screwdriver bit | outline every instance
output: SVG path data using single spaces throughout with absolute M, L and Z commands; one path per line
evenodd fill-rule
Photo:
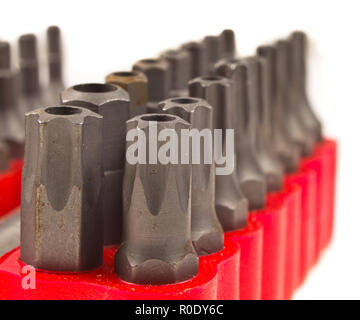
M 148 113 L 159 113 L 158 103 L 170 97 L 171 83 L 171 72 L 169 63 L 165 59 L 159 58 L 157 59 L 144 59 L 137 62 L 133 65 L 133 70 L 137 70 L 143 72 L 146 76 L 148 80 Z
M 279 102 L 278 96 L 277 53 L 275 47 L 272 45 L 262 45 L 257 48 L 257 54 L 265 59 L 268 65 L 270 76 L 270 87 L 269 94 L 270 108 L 271 112 L 270 113 L 272 134 L 271 136 L 273 145 L 286 173 L 291 173 L 297 170 L 300 157 L 300 148 L 291 140 L 284 124 L 286 120 L 283 113 L 281 104 Z
M 253 56 L 254 57 L 243 58 L 249 65 L 249 79 L 252 83 L 249 99 L 250 108 L 253 109 L 257 116 L 257 128 L 256 151 L 259 163 L 265 175 L 267 188 L 268 193 L 281 190 L 283 183 L 283 167 L 273 147 L 271 137 L 271 124 L 269 116 L 269 90 L 267 86 L 269 85 L 269 73 L 267 69 L 266 60 L 260 57 Z
M 233 30 L 229 29 L 226 29 L 221 32 L 220 37 L 220 57 L 223 59 L 228 59 L 235 58 L 236 54 L 236 49 L 235 34 Z
M 106 76 L 106 83 L 110 83 L 119 86 L 128 92 L 130 100 L 130 118 L 141 114 L 148 113 L 146 108 L 148 97 L 148 82 L 147 77 L 143 73 L 139 71 L 133 70 L 134 71 L 114 72 Z
M 276 42 L 277 58 L 277 63 L 278 83 L 277 85 L 279 97 L 279 103 L 281 104 L 283 115 L 284 113 L 285 126 L 290 137 L 299 147 L 302 156 L 307 156 L 311 154 L 315 142 L 311 136 L 307 135 L 304 126 L 299 120 L 298 116 L 299 110 L 294 102 L 292 81 L 291 58 L 291 46 L 290 41 L 283 39 Z
M 49 86 L 46 92 L 47 96 L 46 100 L 48 105 L 58 104 L 60 99 L 60 94 L 64 87 L 62 69 L 62 63 L 61 40 L 61 32 L 59 27 L 55 26 L 50 26 L 47 30 L 47 40 L 48 68 Z
M 265 177 L 260 165 L 256 152 L 257 126 L 257 116 L 256 111 L 251 105 L 250 101 L 254 83 L 250 81 L 250 65 L 243 59 L 223 59 L 216 64 L 215 69 L 218 75 L 227 77 L 234 81 L 235 95 L 232 114 L 234 115 L 235 123 L 234 125 L 235 129 L 234 133 L 236 145 L 236 167 L 238 178 L 240 182 L 240 188 L 249 202 L 249 210 L 256 210 L 265 207 L 266 184 Z
M 191 77 L 191 55 L 185 50 L 180 49 L 176 50 L 169 50 L 164 52 L 161 56 L 163 58 L 168 62 L 170 67 L 171 81 L 171 88 L 170 95 L 171 97 L 184 96 L 188 96 L 187 88 L 187 84 Z
M 318 119 L 313 110 L 309 102 L 306 90 L 306 59 L 307 41 L 307 37 L 305 33 L 301 31 L 296 31 L 291 34 L 292 56 L 293 57 L 292 61 L 294 73 L 294 81 L 297 107 L 299 110 L 299 115 L 303 123 L 310 134 L 316 142 L 322 141 L 322 127 L 321 123 Z
M 234 129 L 232 112 L 233 110 L 233 99 L 234 89 L 232 80 L 218 76 L 203 76 L 194 79 L 189 82 L 189 95 L 192 97 L 199 97 L 204 99 L 213 107 L 213 129 L 223 129 L 223 150 L 225 151 L 225 129 Z M 240 229 L 247 225 L 248 211 L 248 201 L 243 194 L 240 188 L 235 169 L 230 175 L 216 175 L 215 188 L 215 207 L 217 215 L 225 232 Z
M 66 271 L 73 272 L 93 269 L 102 265 L 103 238 L 103 230 L 101 197 L 102 179 L 102 116 L 83 108 L 64 106 L 39 108 L 26 115 L 26 133 L 25 154 L 22 175 L 21 204 L 21 260 L 25 263 L 40 269 L 52 271 Z
M 94 83 L 76 85 L 67 89 L 61 93 L 61 103 L 86 108 L 103 116 L 104 129 L 103 134 L 103 148 L 102 152 L 104 173 L 103 190 L 104 239 L 104 244 L 107 245 L 119 244 L 121 240 L 119 230 L 121 229 L 122 209 L 122 190 L 123 172 L 125 164 L 125 153 L 126 121 L 129 117 L 129 96 L 127 92 L 118 86 L 110 84 Z
M 9 167 L 9 152 L 8 147 L 5 142 L 4 142 L 0 140 L 0 172 L 6 171 Z
M 11 69 L 11 64 L 10 49 L 10 45 L 9 43 L 4 41 L 0 41 L 0 70 L 3 69 Z
M 205 47 L 203 43 L 202 42 L 198 42 L 192 41 L 194 42 L 189 42 L 182 45 L 182 49 L 187 50 L 187 52 L 189 52 L 191 59 L 191 74 L 190 79 L 200 76 L 206 73 L 205 71 L 206 69 L 206 62 Z
M 16 212 L 9 217 L 6 217 L 0 220 L 0 257 L 11 250 L 19 246 L 20 242 L 20 212 Z
M 215 164 L 212 158 L 210 164 L 205 163 L 204 139 L 199 138 L 199 149 L 191 151 L 199 153 L 199 163 L 192 163 L 191 192 L 191 230 L 193 246 L 199 256 L 210 254 L 222 250 L 224 239 L 223 230 L 216 215 L 215 206 Z M 166 113 L 176 115 L 190 123 L 191 129 L 197 129 L 201 133 L 204 128 L 212 131 L 212 108 L 205 100 L 197 98 L 178 97 L 165 100 L 158 105 Z M 191 140 L 194 145 L 195 135 Z
M 206 36 L 203 40 L 203 41 L 205 48 L 206 67 L 205 72 L 203 75 L 206 75 L 214 73 L 214 67 L 215 63 L 219 60 L 221 56 L 220 37 L 218 36 Z
M 22 101 L 25 107 L 26 111 L 30 111 L 39 106 L 43 104 L 42 93 L 40 82 L 39 66 L 38 62 L 37 49 L 37 41 L 35 35 L 31 34 L 22 35 L 19 39 L 19 60 L 20 72 Z
M 191 164 L 174 164 L 170 162 L 163 164 L 158 161 L 151 165 L 149 159 L 143 164 L 126 162 L 124 184 L 124 225 L 123 229 L 124 241 L 115 256 L 115 270 L 118 276 L 128 282 L 153 285 L 174 283 L 183 281 L 193 277 L 198 273 L 198 257 L 193 247 L 191 239 L 191 216 L 190 211 L 191 207 L 190 198 Z M 145 134 L 148 159 L 151 155 L 150 150 L 158 153 L 168 141 L 158 141 L 156 145 L 151 147 L 152 140 L 149 136 L 152 131 L 157 129 L 158 132 L 165 129 L 174 133 L 179 137 L 182 129 L 189 129 L 191 125 L 177 116 L 164 114 L 141 115 L 127 121 L 128 134 L 132 128 Z M 131 142 L 127 141 L 127 149 L 131 146 Z M 181 150 L 178 151 L 181 157 Z
M 23 156 L 24 148 L 24 129 L 23 120 L 20 119 L 21 110 L 19 100 L 19 95 L 18 74 L 9 70 L 0 70 L 0 137 L 7 145 L 9 149 L 9 154 L 10 158 L 20 158 Z

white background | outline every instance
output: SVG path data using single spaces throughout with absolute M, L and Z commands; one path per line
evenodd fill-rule
M 198 0 L 158 1 L 105 1 L 64 1 L 3 1 L 1 2 L 0 37 L 14 42 L 21 33 L 36 32 L 40 37 L 40 46 L 44 46 L 44 31 L 48 25 L 57 24 L 62 28 L 65 51 L 67 85 L 83 82 L 102 82 L 106 73 L 130 68 L 136 60 L 153 56 L 164 49 L 176 46 L 184 41 L 201 38 L 206 35 L 219 33 L 223 28 L 233 28 L 237 35 L 238 50 L 241 55 L 252 54 L 258 44 L 286 35 L 294 29 L 304 29 L 311 37 L 310 49 L 311 55 L 309 70 L 309 94 L 314 107 L 324 123 L 325 131 L 328 136 L 337 138 L 340 144 L 339 174 L 338 179 L 336 233 L 332 244 L 295 297 L 299 299 L 333 299 L 360 298 L 360 191 L 359 184 L 360 172 L 359 131 L 360 123 L 359 82 L 360 64 L 359 9 L 354 1 L 225 1 Z

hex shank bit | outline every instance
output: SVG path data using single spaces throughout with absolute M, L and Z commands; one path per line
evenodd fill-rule
M 227 59 L 218 61 L 215 67 L 217 74 L 234 80 L 235 94 L 234 103 L 232 108 L 235 121 L 235 128 L 236 168 L 241 190 L 249 201 L 249 210 L 261 209 L 265 206 L 266 184 L 265 177 L 257 157 L 256 148 L 256 136 L 257 116 L 256 111 L 251 106 L 250 98 L 254 83 L 249 80 L 250 66 L 245 60 L 237 59 Z
M 139 137 L 143 135 L 144 139 L 139 139 L 144 143 L 138 143 L 138 150 L 145 145 L 147 158 L 145 163 L 127 161 L 125 169 L 124 188 L 124 241 L 115 256 L 115 271 L 119 277 L 129 282 L 143 284 L 166 284 L 184 281 L 198 274 L 198 258 L 193 247 L 191 239 L 190 210 L 190 200 L 191 164 L 175 164 L 168 162 L 164 164 L 158 160 L 150 164 L 149 158 L 159 153 L 170 141 L 158 141 L 154 146 L 150 146 L 154 141 L 150 135 L 153 130 L 160 132 L 165 129 L 170 136 L 181 137 L 181 129 L 189 129 L 190 125 L 179 117 L 172 115 L 154 114 L 135 117 L 127 122 L 128 135 L 130 131 L 139 133 Z M 181 157 L 181 140 L 177 142 Z M 128 141 L 128 150 L 134 142 Z
M 195 139 L 198 139 L 197 146 L 191 150 L 193 156 L 197 151 L 199 163 L 192 163 L 191 194 L 191 225 L 192 241 L 195 249 L 198 255 L 207 255 L 222 250 L 224 239 L 223 230 L 216 215 L 215 206 L 215 164 L 212 156 L 210 164 L 205 162 L 205 153 L 209 153 L 209 146 L 205 147 L 205 138 L 201 139 L 201 134 L 206 134 L 206 131 L 212 135 L 212 108 L 204 99 L 179 97 L 166 100 L 160 103 L 160 107 L 165 113 L 177 115 L 186 121 L 190 123 L 191 129 L 198 130 L 198 135 L 194 134 L 192 137 L 192 145 L 196 145 Z M 212 141 L 210 141 L 212 147 Z
M 224 59 L 228 59 L 235 58 L 236 54 L 236 47 L 235 34 L 233 30 L 229 29 L 226 29 L 221 32 L 220 37 L 220 57 Z
M 222 129 L 223 132 L 222 149 L 224 155 L 226 151 L 225 138 L 226 133 L 224 129 L 230 129 L 234 130 L 232 111 L 233 105 L 233 81 L 224 77 L 216 76 L 204 76 L 193 79 L 189 83 L 189 94 L 193 97 L 200 97 L 206 100 L 213 108 L 213 129 Z M 247 225 L 248 215 L 248 202 L 241 190 L 237 177 L 235 168 L 230 175 L 216 175 L 215 200 L 215 207 L 217 215 L 225 232 L 240 229 Z
M 0 41 L 0 69 L 11 69 L 11 62 L 10 49 L 10 45 L 9 43 L 4 41 Z
M 322 127 L 321 123 L 314 112 L 309 102 L 306 90 L 306 63 L 307 41 L 307 37 L 305 33 L 301 31 L 296 31 L 291 34 L 292 56 L 292 62 L 294 73 L 294 82 L 297 108 L 299 109 L 299 115 L 302 122 L 305 126 L 308 132 L 313 138 L 317 142 L 322 141 Z
M 182 45 L 182 49 L 187 50 L 189 53 L 191 57 L 191 73 L 190 79 L 200 76 L 206 73 L 205 71 L 206 69 L 206 63 L 205 59 L 206 59 L 205 47 L 203 43 L 202 42 L 198 42 L 192 41 L 194 42 L 189 42 Z
M 148 113 L 159 113 L 158 104 L 161 101 L 170 97 L 171 83 L 171 72 L 169 63 L 165 59 L 159 58 L 157 59 L 144 59 L 137 62 L 133 65 L 133 70 L 137 70 L 143 72 L 146 76 L 148 80 Z
M 61 93 L 61 103 L 68 105 L 73 105 L 83 107 L 102 115 L 104 125 L 102 149 L 104 177 L 103 188 L 104 192 L 103 197 L 104 233 L 104 244 L 107 245 L 119 244 L 121 240 L 120 236 L 122 213 L 122 188 L 123 172 L 125 164 L 125 149 L 126 121 L 129 117 L 129 97 L 127 92 L 121 88 L 112 84 L 91 83 L 76 85 L 67 89 Z
M 114 72 L 106 76 L 106 83 L 114 84 L 119 86 L 128 92 L 130 100 L 130 114 L 129 118 L 142 114 L 147 112 L 146 108 L 148 97 L 148 82 L 147 78 L 145 74 L 139 71 L 134 70 L 132 71 L 124 71 Z
M 276 59 L 277 53 L 275 47 L 271 45 L 262 45 L 257 48 L 257 54 L 265 59 L 268 65 L 270 76 L 268 80 L 270 89 L 269 91 L 270 111 L 270 117 L 272 134 L 271 135 L 273 145 L 286 173 L 291 173 L 297 170 L 300 157 L 300 149 L 290 138 L 285 127 L 284 123 L 286 120 L 282 108 L 282 106 L 279 102 L 278 93 L 277 57 Z
M 26 138 L 25 155 L 22 176 L 21 205 L 21 261 L 40 269 L 52 271 L 69 271 L 73 272 L 97 268 L 102 264 L 103 230 L 101 203 L 102 173 L 102 117 L 86 109 L 67 106 L 59 106 L 36 109 L 26 115 Z

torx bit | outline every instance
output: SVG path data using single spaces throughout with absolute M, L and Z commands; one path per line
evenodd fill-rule
M 192 41 L 184 44 L 182 46 L 183 49 L 188 51 L 191 57 L 191 74 L 190 79 L 200 76 L 206 73 L 205 71 L 206 69 L 206 56 L 204 43 Z
M 13 212 L 9 217 L 7 216 L 1 219 L 0 220 L 0 257 L 11 250 L 19 246 L 20 242 L 20 212 Z
M 181 130 L 190 128 L 189 124 L 177 116 L 164 114 L 141 115 L 127 121 L 128 135 L 130 130 L 143 133 L 145 143 L 138 144 L 138 150 L 145 145 L 146 150 L 142 149 L 147 156 L 145 163 L 134 163 L 126 162 L 124 182 L 124 225 L 123 229 L 124 241 L 115 256 L 115 271 L 120 278 L 133 283 L 159 285 L 180 282 L 193 277 L 198 273 L 198 258 L 192 244 L 191 237 L 190 213 L 191 205 L 190 200 L 191 164 L 174 164 L 170 162 L 164 164 L 157 159 L 153 162 L 149 159 L 153 154 L 157 155 L 165 145 L 169 143 L 168 139 L 154 143 L 152 135 L 154 131 L 160 132 L 164 129 L 177 137 L 181 137 Z M 131 146 L 133 142 L 127 141 L 127 151 Z M 179 148 L 179 156 L 182 157 L 181 148 Z M 181 146 L 180 140 L 177 146 Z M 158 137 L 156 133 L 155 141 Z
M 188 96 L 187 88 L 187 84 L 191 77 L 191 57 L 189 53 L 185 50 L 181 49 L 175 50 L 168 50 L 163 53 L 161 57 L 168 61 L 170 67 L 171 81 L 171 88 L 170 95 L 171 97 L 184 96 Z
M 284 123 L 287 133 L 290 137 L 299 147 L 302 156 L 307 156 L 311 154 L 315 142 L 312 137 L 306 134 L 306 130 L 298 117 L 299 109 L 295 103 L 293 94 L 291 62 L 291 46 L 290 41 L 283 39 L 276 42 L 277 56 L 277 81 L 278 79 L 277 87 L 279 100 L 278 101 L 282 108 Z
M 215 63 L 219 60 L 221 56 L 220 37 L 218 36 L 206 36 L 203 40 L 203 41 L 205 48 L 205 56 L 206 66 L 205 73 L 202 75 L 208 75 L 214 73 L 214 67 Z
M 236 56 L 236 45 L 235 34 L 233 30 L 229 29 L 226 29 L 221 32 L 220 37 L 220 57 L 223 59 L 228 59 L 235 58 Z
M 22 103 L 24 104 L 26 111 L 30 111 L 39 106 L 43 104 L 42 93 L 40 82 L 39 65 L 38 61 L 37 48 L 37 42 L 36 38 L 34 34 L 27 34 L 21 36 L 18 41 L 19 47 L 19 61 L 20 71 L 21 85 Z
M 274 147 L 279 158 L 282 163 L 286 173 L 291 173 L 297 170 L 300 157 L 300 150 L 298 146 L 294 144 L 287 132 L 284 122 L 285 122 L 281 104 L 279 103 L 278 92 L 277 57 L 276 59 L 277 53 L 275 47 L 272 45 L 262 45 L 257 48 L 257 54 L 265 59 L 268 65 L 270 73 L 270 99 L 269 97 L 270 104 L 270 112 L 272 135 L 271 135 Z
M 106 76 L 106 83 L 110 83 L 119 86 L 128 92 L 130 100 L 130 113 L 129 118 L 142 114 L 147 113 L 147 109 L 146 109 L 148 97 L 148 82 L 147 78 L 145 74 L 136 70 L 131 71 L 124 71 L 114 72 Z
M 143 72 L 146 76 L 148 80 L 148 103 L 147 107 L 149 113 L 159 113 L 158 103 L 170 97 L 171 83 L 171 72 L 169 63 L 165 59 L 160 58 L 156 59 L 144 59 L 137 62 L 133 65 L 133 69 Z
M 209 152 L 204 145 L 205 138 L 201 139 L 200 135 L 207 130 L 212 134 L 212 108 L 205 100 L 198 98 L 177 97 L 165 100 L 159 104 L 160 109 L 168 114 L 173 114 L 178 116 L 190 123 L 191 129 L 199 130 L 199 136 L 196 135 L 192 136 L 192 145 L 198 146 L 192 149 L 192 156 L 197 151 L 199 163 L 192 163 L 191 192 L 191 232 L 193 245 L 196 251 L 199 256 L 206 255 L 219 251 L 223 249 L 224 238 L 223 231 L 216 214 L 215 207 L 215 163 L 212 156 L 209 162 L 205 162 L 206 152 Z M 197 142 L 193 141 L 198 138 Z
M 110 245 L 119 244 L 121 240 L 120 236 L 122 213 L 122 190 L 123 172 L 125 164 L 125 152 L 126 122 L 129 118 L 129 95 L 125 90 L 117 86 L 111 84 L 93 83 L 75 85 L 67 89 L 61 93 L 61 103 L 63 104 L 83 107 L 95 112 L 103 116 L 104 129 L 103 134 L 103 147 L 102 151 L 104 176 L 103 189 L 104 241 L 104 245 Z
M 62 61 L 61 38 L 61 32 L 59 27 L 55 26 L 50 26 L 47 30 L 47 48 L 48 70 L 49 86 L 46 93 L 47 96 L 46 99 L 48 105 L 58 104 L 60 100 L 60 94 L 64 87 L 63 78 Z
M 8 42 L 4 41 L 0 41 L 0 70 L 3 69 L 11 69 L 11 60 L 10 49 L 10 45 Z
M 256 150 L 257 118 L 256 110 L 251 107 L 250 97 L 254 84 L 250 79 L 250 65 L 243 59 L 225 59 L 218 62 L 215 67 L 217 74 L 234 80 L 235 94 L 233 109 L 233 113 L 235 121 L 235 128 L 236 168 L 241 190 L 249 202 L 249 210 L 255 210 L 265 207 L 266 185 L 265 177 L 260 165 Z
M 224 77 L 216 76 L 204 76 L 193 79 L 189 83 L 189 95 L 192 97 L 199 97 L 204 99 L 213 107 L 213 129 L 223 129 L 223 151 L 226 151 L 225 140 L 225 129 L 234 129 L 233 107 L 234 91 L 233 81 Z M 248 215 L 248 202 L 241 190 L 237 177 L 235 168 L 230 175 L 216 175 L 215 200 L 215 207 L 217 215 L 225 232 L 240 229 L 247 225 Z
M 249 64 L 249 79 L 252 83 L 249 99 L 250 108 L 256 113 L 258 125 L 257 125 L 256 148 L 256 152 L 259 163 L 265 175 L 267 188 L 267 192 L 281 191 L 283 183 L 283 168 L 280 160 L 273 146 L 271 138 L 271 123 L 269 115 L 269 72 L 268 67 L 264 58 L 254 56 L 243 59 Z
M 292 64 L 294 72 L 294 82 L 297 108 L 299 109 L 299 115 L 303 123 L 314 140 L 318 142 L 322 140 L 322 127 L 321 123 L 315 114 L 309 102 L 306 89 L 306 64 L 307 42 L 307 38 L 306 34 L 302 31 L 296 31 L 291 34 L 292 53 Z
M 102 186 L 102 116 L 83 108 L 68 106 L 57 106 L 37 109 L 26 115 L 26 138 L 24 164 L 22 174 L 21 207 L 21 261 L 40 269 L 52 271 L 69 271 L 73 272 L 94 269 L 102 265 L 103 239 L 103 225 L 101 200 Z

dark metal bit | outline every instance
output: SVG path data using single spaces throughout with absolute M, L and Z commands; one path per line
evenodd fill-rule
M 182 45 L 183 49 L 188 51 L 191 57 L 191 75 L 190 79 L 200 76 L 206 73 L 206 56 L 204 43 L 200 42 L 198 42 L 192 41 L 194 42 L 189 42 Z
M 11 250 L 19 246 L 20 242 L 20 212 L 13 212 L 10 216 L 6 216 L 0 219 L 0 257 Z
M 257 117 L 256 111 L 251 105 L 251 93 L 253 89 L 254 83 L 250 81 L 250 66 L 244 59 L 230 59 L 228 60 L 220 60 L 215 67 L 217 74 L 224 76 L 233 80 L 235 89 L 235 102 L 233 107 L 235 123 L 236 164 L 236 168 L 241 190 L 249 201 L 249 210 L 261 209 L 265 206 L 266 186 L 266 180 L 258 159 L 256 151 Z
M 262 45 L 257 48 L 257 54 L 265 59 L 268 65 L 270 73 L 269 85 L 270 87 L 270 113 L 273 145 L 282 163 L 286 173 L 291 173 L 297 170 L 300 157 L 300 149 L 291 139 L 286 129 L 284 115 L 281 104 L 279 103 L 278 90 L 277 60 L 277 53 L 275 47 L 271 45 Z
M 8 146 L 4 141 L 0 140 L 0 172 L 2 172 L 8 169 L 9 167 L 9 150 Z
M 159 102 L 170 97 L 171 83 L 171 72 L 169 63 L 165 59 L 159 58 L 157 59 L 144 59 L 137 62 L 133 65 L 133 69 L 143 72 L 146 76 L 148 80 L 148 113 L 159 113 L 160 111 L 158 107 Z
M 226 152 L 225 145 L 225 129 L 234 129 L 233 108 L 234 89 L 232 80 L 218 76 L 204 76 L 193 79 L 189 83 L 189 95 L 193 97 L 200 97 L 206 100 L 213 108 L 213 129 L 223 129 L 223 151 Z M 228 175 L 216 175 L 215 200 L 215 207 L 217 215 L 223 227 L 224 231 L 230 231 L 240 229 L 247 225 L 248 215 L 248 202 L 241 190 L 237 177 L 235 168 L 232 173 Z
M 73 272 L 93 269 L 101 266 L 102 262 L 103 240 L 103 225 L 101 197 L 102 190 L 102 129 L 103 125 L 101 116 L 86 109 L 68 106 L 59 106 L 37 109 L 26 115 L 26 141 L 24 163 L 22 174 L 21 207 L 21 261 L 40 269 L 55 271 L 69 271 Z
M 83 107 L 95 112 L 103 116 L 104 129 L 103 134 L 103 147 L 102 152 L 104 176 L 103 212 L 104 218 L 104 244 L 107 245 L 119 244 L 121 240 L 120 236 L 122 213 L 122 189 L 123 171 L 125 166 L 126 122 L 129 118 L 129 95 L 125 90 L 115 85 L 98 83 L 83 84 L 76 85 L 67 89 L 61 93 L 61 101 L 63 104 Z
M 192 150 L 192 154 L 198 151 L 199 159 L 199 163 L 192 163 L 191 194 L 191 227 L 192 241 L 195 249 L 198 255 L 207 255 L 219 251 L 223 249 L 224 238 L 223 231 L 216 214 L 215 207 L 215 164 L 212 157 L 211 163 L 205 163 L 204 139 L 202 139 L 198 136 L 199 143 L 198 148 Z M 158 105 L 165 113 L 177 115 L 186 121 L 190 123 L 191 129 L 199 130 L 200 135 L 203 129 L 208 130 L 212 133 L 212 108 L 205 100 L 197 98 L 178 97 L 165 100 Z M 191 139 L 193 144 L 196 136 Z
M 193 247 L 191 239 L 190 210 L 190 202 L 191 164 L 163 164 L 157 160 L 150 164 L 149 157 L 154 153 L 159 151 L 169 141 L 158 141 L 150 152 L 150 143 L 154 142 L 150 136 L 150 132 L 157 129 L 157 133 L 165 128 L 181 137 L 181 129 L 189 129 L 191 125 L 175 115 L 158 114 L 137 116 L 127 122 L 128 133 L 132 128 L 145 134 L 147 160 L 144 164 L 127 162 L 125 167 L 124 188 L 124 241 L 115 256 L 115 270 L 119 277 L 129 282 L 143 284 L 150 284 L 154 285 L 180 282 L 193 277 L 198 273 L 198 257 Z M 129 141 L 127 145 L 127 150 L 133 142 Z M 181 147 L 178 153 L 181 157 Z
M 130 114 L 129 118 L 142 114 L 147 113 L 147 109 L 146 109 L 148 97 L 148 81 L 146 75 L 139 71 L 133 70 L 134 71 L 114 72 L 106 76 L 106 83 L 110 83 L 119 86 L 128 92 L 130 100 Z
M 321 123 L 314 112 L 309 102 L 306 90 L 306 64 L 307 42 L 307 37 L 305 33 L 301 31 L 296 31 L 291 34 L 292 56 L 292 63 L 294 75 L 295 97 L 296 104 L 299 111 L 299 115 L 302 122 L 305 126 L 308 132 L 313 138 L 317 142 L 322 141 L 322 127 Z
M 0 69 L 11 69 L 11 60 L 10 49 L 10 45 L 9 43 L 4 41 L 0 41 Z
M 228 59 L 235 58 L 236 54 L 236 45 L 235 34 L 233 30 L 229 29 L 226 29 L 221 32 L 220 37 L 220 57 L 224 59 Z
M 216 62 L 220 59 L 221 55 L 221 50 L 220 37 L 218 36 L 206 36 L 203 40 L 203 41 L 205 48 L 206 67 L 205 72 L 203 75 L 206 75 L 214 73 L 214 66 Z

